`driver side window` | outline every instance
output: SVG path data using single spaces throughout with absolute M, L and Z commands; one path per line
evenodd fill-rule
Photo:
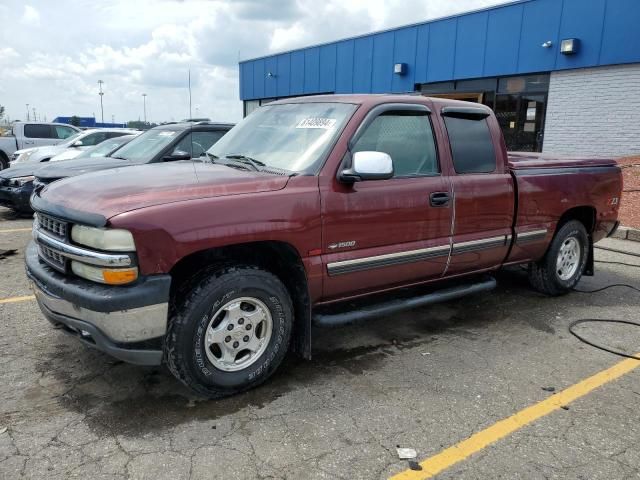
M 389 111 L 381 114 L 372 121 L 352 149 L 352 153 L 360 151 L 375 151 L 387 153 L 391 157 L 394 167 L 394 177 L 403 177 L 437 175 L 439 171 L 435 141 L 429 116 L 425 113 L 413 111 Z
M 174 153 L 179 151 L 190 153 L 192 158 L 197 158 L 204 155 L 209 148 L 214 144 L 226 133 L 222 131 L 211 131 L 209 132 L 192 132 L 185 136 L 174 148 Z

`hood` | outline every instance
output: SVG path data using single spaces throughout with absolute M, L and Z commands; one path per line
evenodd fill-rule
M 47 146 L 34 148 L 27 151 L 28 157 L 25 159 L 20 159 L 13 162 L 14 164 L 33 163 L 39 162 L 43 159 L 50 158 L 66 150 L 67 148 L 53 145 L 51 146 Z
M 0 179 L 14 178 L 34 175 L 34 172 L 40 168 L 40 164 L 34 164 L 28 163 L 24 164 L 20 163 L 18 164 L 13 164 L 7 169 L 0 171 Z
M 151 164 L 106 170 L 87 174 L 80 177 L 69 178 L 50 184 L 39 192 L 38 207 L 53 214 L 60 211 L 71 212 L 84 212 L 95 218 L 100 217 L 107 219 L 124 212 L 162 204 L 207 198 L 280 190 L 286 186 L 289 177 L 265 173 L 240 170 L 225 166 L 198 162 L 183 161 L 179 162 Z
M 120 167 L 128 167 L 131 165 L 127 161 L 110 157 L 93 157 L 89 158 L 74 159 L 51 163 L 46 164 L 37 171 L 37 177 L 42 181 L 46 182 L 96 171 Z
M 14 154 L 17 155 L 24 153 L 29 152 L 36 150 L 41 147 L 29 147 L 31 148 L 26 148 L 18 150 L 15 151 Z
M 52 162 L 72 159 L 76 157 L 82 153 L 87 148 L 78 147 L 73 148 L 69 148 L 64 150 L 50 159 Z

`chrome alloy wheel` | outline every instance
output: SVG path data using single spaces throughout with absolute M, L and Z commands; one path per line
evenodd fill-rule
M 563 243 L 559 251 L 556 265 L 556 269 L 558 276 L 561 280 L 566 281 L 573 277 L 577 270 L 578 270 L 582 251 L 579 241 L 574 237 L 568 237 Z
M 241 370 L 247 368 L 259 359 L 266 349 L 272 335 L 273 323 L 270 311 L 264 303 L 257 298 L 249 297 L 243 297 L 232 300 L 220 308 L 211 318 L 208 324 L 205 336 L 205 348 L 208 359 L 219 370 L 230 372 Z

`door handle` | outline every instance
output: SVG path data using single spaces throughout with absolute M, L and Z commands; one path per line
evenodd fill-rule
M 429 198 L 430 206 L 435 207 L 440 207 L 449 205 L 450 197 L 448 192 L 435 192 L 431 193 Z

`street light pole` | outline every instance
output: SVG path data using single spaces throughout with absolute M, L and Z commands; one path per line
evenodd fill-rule
M 27 116 L 26 121 L 30 121 L 29 105 L 27 102 L 26 107 Z
M 146 93 L 142 93 L 143 101 L 144 116 L 144 120 L 145 126 L 147 122 L 146 109 L 146 98 L 147 94 Z
M 103 100 L 103 96 L 104 94 L 102 90 L 102 86 L 104 82 L 101 80 L 98 81 L 99 87 L 99 91 L 101 110 L 101 121 L 104 125 L 104 119 Z

